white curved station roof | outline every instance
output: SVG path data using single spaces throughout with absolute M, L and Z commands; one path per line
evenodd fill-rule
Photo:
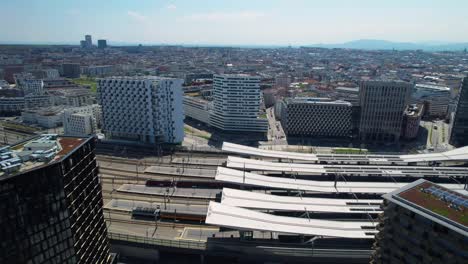
M 247 185 L 287 190 L 294 190 L 331 193 L 337 192 L 352 193 L 371 193 L 382 194 L 387 193 L 407 185 L 407 183 L 383 182 L 351 182 L 337 181 L 335 186 L 335 182 L 331 181 L 316 181 L 266 176 L 223 167 L 218 167 L 216 174 L 215 179 L 219 181 L 234 183 L 242 185 Z M 458 192 L 465 193 L 463 184 L 440 184 L 440 185 Z
M 226 151 L 241 154 L 246 154 L 256 156 L 270 157 L 277 158 L 293 159 L 302 160 L 312 161 L 316 161 L 319 159 L 313 154 L 306 154 L 291 152 L 280 151 L 266 150 L 261 149 L 227 142 L 224 142 L 222 148 L 223 151 Z
M 308 219 L 291 217 L 277 216 L 242 208 L 225 205 L 214 202 L 210 202 L 205 223 L 240 230 L 254 230 L 276 232 L 293 234 L 314 235 L 332 237 L 357 238 L 368 238 L 372 239 L 377 232 L 375 229 L 377 222 L 361 221 L 337 221 Z
M 394 176 L 415 176 L 413 177 L 430 176 L 444 177 L 453 176 L 468 176 L 468 168 L 458 167 L 439 167 L 417 166 L 396 166 L 362 165 L 330 165 L 308 164 L 277 162 L 273 162 L 260 160 L 241 158 L 232 156 L 228 156 L 227 161 L 227 167 L 239 169 L 243 169 L 261 171 L 269 171 L 306 173 L 311 175 L 332 174 L 349 174 L 365 176 L 371 175 Z
M 223 188 L 222 195 L 221 204 L 226 205 L 254 209 L 260 209 L 280 211 L 320 212 L 339 213 L 357 213 L 361 214 L 364 213 L 381 212 L 380 205 L 383 200 L 369 200 L 365 199 L 361 200 L 355 199 L 336 199 L 301 197 L 282 196 L 266 194 L 255 192 L 245 191 L 227 188 Z
M 342 154 L 307 154 L 283 151 L 266 150 L 232 143 L 224 142 L 222 148 L 223 151 L 246 155 L 275 158 L 279 158 L 295 160 L 314 161 L 327 160 L 344 161 L 358 161 L 381 162 L 391 162 L 395 161 L 402 162 L 419 162 L 442 161 L 468 161 L 468 146 L 444 152 L 439 153 L 404 155 L 377 155 L 355 154 L 344 155 Z

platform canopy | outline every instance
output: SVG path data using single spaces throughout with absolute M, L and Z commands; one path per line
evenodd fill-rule
M 253 209 L 281 211 L 316 212 L 336 213 L 357 214 L 381 212 L 380 205 L 383 200 L 369 199 L 344 199 L 322 198 L 301 197 L 272 195 L 258 192 L 253 192 L 228 188 L 223 188 L 221 202 L 224 205 Z
M 224 205 L 220 203 L 210 202 L 205 223 L 240 230 L 266 231 L 291 234 L 351 238 L 366 238 L 373 239 L 377 232 L 375 229 L 377 222 L 365 221 L 336 221 L 302 218 L 279 216 L 269 214 L 232 206 Z
M 318 181 L 289 178 L 266 176 L 223 167 L 218 167 L 216 173 L 215 180 L 243 185 L 255 186 L 263 188 L 269 188 L 285 190 L 290 190 L 314 192 L 318 192 L 333 193 L 337 192 L 342 193 L 361 193 L 384 194 L 405 186 L 408 183 L 388 182 L 371 182 L 337 181 L 335 186 L 335 181 Z M 440 185 L 461 193 L 466 193 L 463 184 L 442 184 Z

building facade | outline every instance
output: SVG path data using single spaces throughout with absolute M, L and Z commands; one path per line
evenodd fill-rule
M 249 132 L 266 133 L 268 129 L 268 120 L 259 117 L 262 94 L 260 90 L 260 78 L 256 76 L 252 76 L 244 74 L 223 74 L 221 75 L 215 75 L 213 81 L 213 113 L 210 118 L 210 122 L 212 126 L 224 131 L 242 131 Z
M 360 105 L 361 109 L 359 129 L 360 137 L 361 141 L 371 143 L 383 142 L 388 143 L 393 143 L 398 142 L 402 131 L 403 117 L 406 106 L 409 99 L 412 84 L 401 81 L 363 81 L 360 86 Z
M 63 76 L 67 78 L 79 78 L 81 73 L 81 71 L 80 64 L 74 63 L 64 63 L 66 64 L 62 64 L 62 68 Z
M 417 103 L 425 105 L 425 114 L 430 117 L 437 117 L 446 118 L 448 111 L 448 106 L 450 102 L 451 94 L 451 90 L 449 87 L 439 86 L 428 84 L 416 84 L 412 91 L 411 98 L 411 103 Z
M 376 241 L 374 245 L 375 250 L 372 257 L 371 263 L 413 263 L 417 264 L 434 263 L 468 263 L 468 245 L 467 241 L 468 235 L 468 229 L 463 219 L 463 215 L 467 208 L 468 197 L 458 193 L 450 191 L 433 183 L 420 179 L 397 190 L 384 195 L 383 212 L 379 217 L 380 222 L 377 228 L 379 232 L 376 236 Z
M 419 132 L 420 123 L 422 116 L 424 108 L 424 105 L 419 104 L 421 105 L 409 105 L 405 111 L 404 115 L 403 128 L 402 134 L 404 138 L 409 140 L 411 139 L 415 139 L 417 136 Z
M 202 99 L 189 96 L 184 96 L 183 101 L 184 110 L 185 116 L 196 120 L 206 124 L 210 126 L 210 120 L 212 104 L 208 101 Z
M 97 129 L 101 124 L 101 107 L 96 104 L 82 107 L 69 108 L 64 111 L 63 120 L 64 134 L 68 136 L 86 136 L 90 135 L 95 134 Z
M 95 146 L 95 138 L 58 137 L 54 135 L 47 135 L 24 142 L 2 149 L 2 156 L 0 178 L 0 223 L 2 227 L 0 231 L 0 263 L 83 263 L 109 263 L 109 244 L 106 225 L 104 220 L 102 192 L 98 176 L 98 168 L 94 152 Z
M 454 117 L 453 116 L 453 121 L 451 125 L 451 129 L 450 144 L 456 147 L 468 146 L 468 77 L 464 77 L 459 93 Z
M 103 130 L 108 138 L 133 140 L 155 144 L 159 142 L 174 143 L 179 143 L 183 141 L 184 135 L 184 126 L 183 122 L 184 116 L 182 102 L 182 86 L 183 80 L 179 79 L 146 76 L 144 77 L 116 77 L 101 79 L 98 82 L 98 100 L 102 106 Z
M 293 99 L 286 99 L 281 115 L 281 123 L 285 133 L 289 136 L 303 136 L 326 137 L 346 137 L 351 135 L 351 129 L 352 107 L 351 103 L 343 101 L 333 101 L 323 98 L 297 98 Z
M 104 39 L 100 39 L 96 42 L 98 43 L 98 48 L 101 49 L 107 48 L 107 41 Z

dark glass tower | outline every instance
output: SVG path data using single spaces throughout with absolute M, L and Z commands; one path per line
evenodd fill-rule
M 109 245 L 103 213 L 103 205 L 101 188 L 98 176 L 98 169 L 94 153 L 95 145 L 95 138 L 59 137 L 52 135 L 47 135 L 19 143 L 12 146 L 0 149 L 0 245 L 0 263 L 109 263 Z
M 456 109 L 454 119 L 452 126 L 450 140 L 450 144 L 456 147 L 468 146 L 468 77 L 465 77 L 462 82 L 460 90 Z

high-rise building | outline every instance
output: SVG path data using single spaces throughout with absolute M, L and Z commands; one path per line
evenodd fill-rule
M 256 132 L 265 133 L 268 129 L 268 123 L 267 119 L 259 118 L 259 113 L 261 101 L 260 80 L 259 76 L 252 76 L 244 74 L 222 74 L 220 75 L 215 75 L 213 81 L 213 113 L 210 118 L 211 125 L 219 129 L 226 131 L 235 131 Z
M 63 76 L 67 78 L 79 78 L 81 73 L 81 71 L 80 64 L 76 63 L 63 63 L 62 66 Z
M 351 121 L 352 115 L 352 107 L 351 103 L 343 101 L 334 101 L 324 98 L 297 98 L 293 99 L 286 99 L 282 108 L 283 113 L 281 113 L 281 123 L 285 133 L 289 136 L 304 136 L 327 137 L 343 137 L 350 136 L 352 127 Z
M 453 121 L 451 125 L 451 129 L 450 144 L 456 147 L 468 146 L 468 77 L 465 77 L 462 83 L 460 88 L 457 102 L 456 109 Z
M 99 39 L 101 40 L 98 40 L 98 47 L 99 49 L 103 49 L 107 47 L 107 41 L 103 39 Z
M 1 154 L 0 169 L 0 263 L 109 263 L 109 245 L 106 225 L 104 220 L 102 192 L 98 175 L 98 168 L 94 152 L 95 146 L 95 138 L 64 137 L 50 134 L 41 136 L 0 149 Z
M 183 122 L 184 116 L 182 102 L 182 87 L 183 79 L 165 78 L 151 76 L 143 77 L 112 77 L 98 80 L 98 99 L 102 107 L 103 130 L 107 137 L 117 139 L 135 140 L 142 142 L 155 143 L 159 142 L 176 143 L 182 142 L 184 137 L 184 126 Z
M 363 142 L 383 142 L 394 143 L 398 141 L 401 135 L 404 111 L 408 102 L 412 84 L 402 81 L 363 81 L 360 86 L 360 105 L 361 109 L 359 129 L 360 137 Z
M 87 48 L 92 47 L 92 36 L 90 35 L 85 35 L 85 38 L 86 46 L 89 47 Z
M 468 207 L 468 197 L 459 193 L 454 192 L 426 180 L 420 179 L 384 196 L 383 213 L 379 217 L 380 222 L 377 228 L 379 232 L 376 236 L 376 241 L 374 245 L 375 250 L 370 263 L 468 263 L 468 245 L 467 241 L 468 233 L 466 214 Z

